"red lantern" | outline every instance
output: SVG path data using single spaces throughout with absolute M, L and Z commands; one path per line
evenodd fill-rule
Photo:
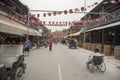
M 48 13 L 48 16 L 51 16 L 51 13 Z
M 81 7 L 81 11 L 85 11 L 85 7 Z
M 61 24 L 61 22 L 58 23 Z
M 70 8 L 69 13 L 73 13 L 73 10 L 71 9 Z
M 51 24 L 51 21 L 49 21 L 49 24 Z
M 43 25 L 45 25 L 45 23 L 47 22 L 43 21 Z
M 35 14 L 33 14 L 32 17 L 35 17 Z
M 64 10 L 64 14 L 67 14 L 67 10 Z
M 97 5 L 99 3 L 95 2 L 94 5 Z
M 46 17 L 46 13 L 44 13 L 43 16 Z
M 55 23 L 58 25 L 58 22 Z
M 40 17 L 40 14 L 37 14 L 37 17 Z
M 53 12 L 53 15 L 56 16 L 57 12 Z
M 54 24 L 54 22 L 51 23 Z

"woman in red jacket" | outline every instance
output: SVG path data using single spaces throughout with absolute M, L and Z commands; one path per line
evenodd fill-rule
M 48 44 L 49 46 L 49 50 L 52 51 L 52 47 L 53 43 L 52 40 L 49 40 Z

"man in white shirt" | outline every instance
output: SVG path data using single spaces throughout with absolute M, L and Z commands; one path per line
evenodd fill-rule
M 98 49 L 95 49 L 95 54 L 89 56 L 87 64 L 87 69 L 89 65 L 93 60 L 93 56 L 104 56 L 104 55 L 100 53 Z

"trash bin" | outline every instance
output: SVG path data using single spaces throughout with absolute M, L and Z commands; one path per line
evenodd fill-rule
M 115 58 L 120 60 L 120 46 L 115 46 L 114 49 L 114 54 Z
M 97 44 L 91 44 L 91 50 L 94 51 L 95 51 L 96 45 Z
M 102 54 L 102 44 L 98 44 L 97 43 L 96 48 L 99 49 L 99 50 Z
M 85 49 L 88 49 L 88 43 L 85 44 Z
M 83 43 L 83 48 L 86 49 L 86 43 Z
M 88 50 L 91 50 L 91 43 L 88 43 Z
M 79 42 L 78 45 L 80 47 L 82 47 L 82 43 Z
M 111 45 L 104 45 L 103 53 L 107 56 L 110 56 L 111 54 Z

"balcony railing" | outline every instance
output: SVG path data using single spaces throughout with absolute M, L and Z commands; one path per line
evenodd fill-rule
M 14 20 L 14 21 L 18 22 L 24 25 L 26 25 L 26 28 L 28 24 L 27 24 L 27 16 L 24 19 L 23 16 L 26 16 L 19 13 L 14 8 L 7 4 L 6 4 L 4 2 L 0 2 L 0 14 L 1 14 L 11 19 L 11 20 Z M 38 26 L 31 24 L 28 26 L 36 30 L 38 30 Z M 15 17 L 17 16 L 17 18 L 18 20 L 16 21 L 15 18 L 14 19 L 12 19 L 9 17 L 9 14 L 10 16 Z M 1 12 L 4 12 L 4 14 L 2 14 Z M 27 15 L 27 14 L 26 15 Z
M 86 26 L 86 30 L 97 27 L 101 27 L 100 26 L 109 24 L 120 20 L 120 9 L 118 10 L 117 10 L 111 13 L 108 13 L 108 14 L 103 17 L 105 17 L 105 21 L 97 21 L 90 23 L 88 23 L 84 26 Z

